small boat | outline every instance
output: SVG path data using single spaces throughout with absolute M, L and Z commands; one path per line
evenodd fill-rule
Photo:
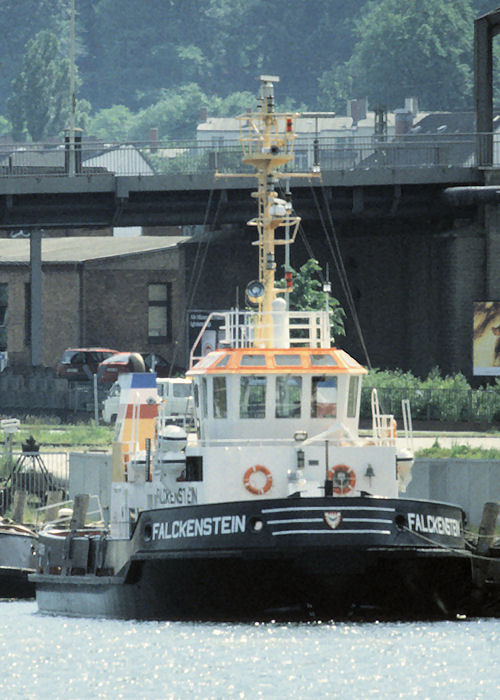
M 36 533 L 30 528 L 6 518 L 0 518 L 0 598 L 35 598 L 35 585 L 28 580 L 28 575 L 36 571 L 36 560 L 38 539 Z
M 217 347 L 204 356 L 196 355 L 207 323 L 193 349 L 190 369 L 196 412 L 196 432 L 189 433 L 179 425 L 171 425 L 158 406 L 154 374 L 132 374 L 123 380 L 109 483 L 104 490 L 106 523 L 85 526 L 82 517 L 71 529 L 41 530 L 37 572 L 31 576 L 40 611 L 65 615 L 147 619 L 238 620 L 364 618 L 452 617 L 465 609 L 472 582 L 471 553 L 464 534 L 464 513 L 458 505 L 404 498 L 414 459 L 409 448 L 401 446 L 393 416 L 382 413 L 375 393 L 372 397 L 373 431 L 369 438 L 359 436 L 360 395 L 365 368 L 331 341 L 329 306 L 323 310 L 289 311 L 284 298 L 289 287 L 276 288 L 275 248 L 294 241 L 300 219 L 294 214 L 290 202 L 279 197 L 276 183 L 287 174 L 278 170 L 293 160 L 295 114 L 274 112 L 274 78 L 263 75 L 257 111 L 241 116 L 244 163 L 255 168 L 257 216 L 249 223 L 256 231 L 260 278 L 246 288 L 253 311 L 234 310 L 212 315 L 222 321 L 223 333 Z M 405 435 L 411 438 L 411 415 L 405 406 Z
M 7 459 L 3 469 L 8 468 L 8 476 L 0 481 L 0 598 L 35 598 L 35 585 L 28 580 L 28 575 L 36 571 L 36 562 L 38 538 L 34 528 L 23 524 L 24 511 L 26 500 L 26 494 L 21 487 L 17 492 L 12 477 L 18 465 L 12 464 L 12 442 L 14 434 L 18 432 L 20 425 L 19 419 L 1 419 L 0 427 L 6 438 L 6 445 L 5 452 Z M 12 518 L 5 517 L 5 511 L 13 505 Z

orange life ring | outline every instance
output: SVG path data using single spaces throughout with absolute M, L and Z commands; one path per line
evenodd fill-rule
M 396 438 L 397 436 L 397 421 L 394 419 L 392 419 L 391 423 L 391 427 L 390 434 L 391 438 Z
M 345 494 L 354 489 L 356 482 L 356 475 L 352 469 L 348 466 L 343 464 L 338 464 L 331 468 L 328 473 L 328 479 L 333 482 L 333 492 L 337 494 Z
M 247 469 L 244 475 L 243 482 L 246 489 L 251 493 L 257 495 L 265 494 L 271 487 L 273 483 L 272 473 L 265 466 L 257 464 Z M 251 479 L 253 473 L 260 473 L 264 474 L 266 479 L 265 484 L 261 487 L 252 486 Z

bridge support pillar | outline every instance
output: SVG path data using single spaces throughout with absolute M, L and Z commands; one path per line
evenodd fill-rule
M 30 235 L 30 292 L 31 316 L 30 320 L 31 350 L 31 363 L 33 367 L 42 365 L 42 270 L 41 247 L 42 231 L 38 228 L 32 228 Z

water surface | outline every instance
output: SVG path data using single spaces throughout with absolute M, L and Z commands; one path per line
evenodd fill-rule
M 10 700 L 16 698 L 37 699 L 129 698 L 133 700 L 179 698 L 207 700 L 213 698 L 385 698 L 451 699 L 500 698 L 500 620 L 473 619 L 449 622 L 395 623 L 347 623 L 231 624 L 89 620 L 39 615 L 35 602 L 6 602 L 0 602 L 0 697 Z

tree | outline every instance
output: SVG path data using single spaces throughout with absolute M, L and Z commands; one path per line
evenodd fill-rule
M 289 296 L 290 309 L 295 310 L 324 310 L 326 301 L 325 294 L 322 290 L 322 285 L 318 278 L 321 268 L 317 260 L 311 258 L 300 267 L 299 271 L 295 271 L 291 266 L 288 270 L 292 272 L 293 285 L 293 289 Z M 334 336 L 345 335 L 344 322 L 345 312 L 336 298 L 330 296 L 328 299 L 330 314 L 330 322 Z M 276 281 L 276 287 L 281 288 L 285 288 L 285 280 Z
M 70 60 L 61 56 L 57 35 L 44 29 L 36 35 L 27 45 L 22 70 L 13 83 L 11 96 L 8 101 L 8 113 L 13 126 L 13 135 L 16 140 L 22 137 L 25 128 L 33 141 L 39 141 L 49 136 L 55 135 L 68 126 L 70 98 L 69 94 L 70 76 Z
M 196 133 L 196 127 L 200 120 L 200 111 L 208 105 L 208 98 L 201 90 L 197 84 L 182 85 L 175 89 L 163 90 L 160 100 L 149 107 L 139 112 L 131 132 L 132 139 L 143 140 L 148 138 L 149 128 L 157 128 L 160 139 L 192 139 Z
M 137 117 L 131 112 L 129 108 L 123 105 L 115 105 L 112 107 L 100 110 L 90 119 L 89 128 L 91 134 L 95 137 L 118 142 L 129 140 L 132 132 L 134 128 Z
M 59 22 L 68 4 L 68 0 L 1 0 L 0 5 L 0 25 L 4 29 L 2 37 L 2 49 L 0 61 L 0 112 L 4 112 L 7 99 L 11 92 L 12 82 L 18 73 L 27 42 L 39 31 L 46 29 L 56 31 Z
M 381 103 L 391 109 L 403 106 L 405 97 L 417 96 L 424 109 L 462 109 L 472 106 L 472 58 L 473 14 L 471 0 L 381 0 L 368 4 L 365 11 L 355 20 L 354 34 L 357 40 L 351 57 L 345 64 L 338 64 L 322 75 L 323 102 L 331 102 L 338 92 L 346 92 L 346 86 L 352 89 L 350 97 L 368 97 L 372 104 Z

